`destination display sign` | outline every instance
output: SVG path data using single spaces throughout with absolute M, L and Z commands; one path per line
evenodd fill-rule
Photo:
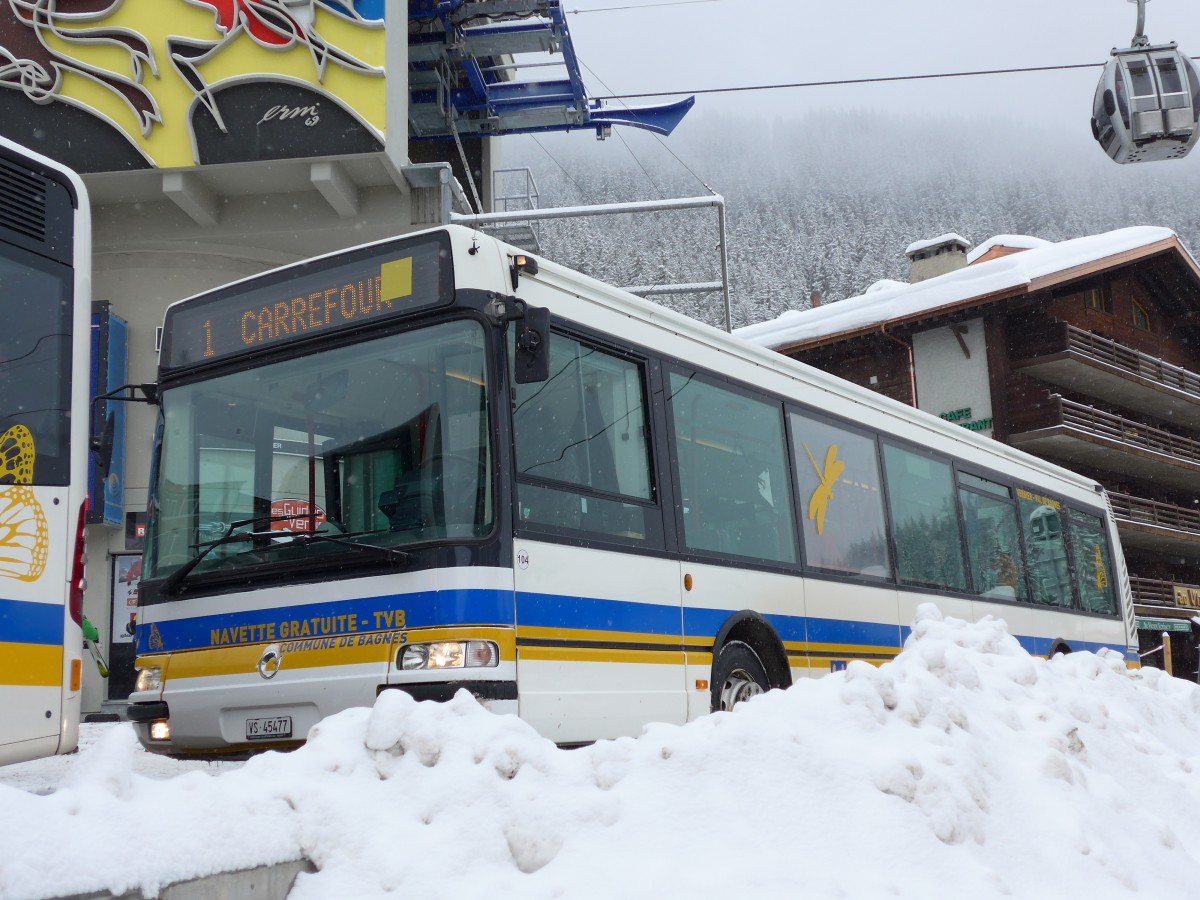
M 453 279 L 450 242 L 444 233 L 403 240 L 305 263 L 221 289 L 170 308 L 166 316 L 160 363 L 165 370 L 198 365 L 354 328 L 453 302 Z

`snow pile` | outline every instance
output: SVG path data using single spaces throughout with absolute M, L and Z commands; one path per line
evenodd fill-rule
M 1118 656 L 1080 653 L 1047 661 L 1028 656 L 997 619 L 964 624 L 925 606 L 900 657 L 879 669 L 864 663 L 681 727 L 651 725 L 640 738 L 605 742 L 578 751 L 560 751 L 517 718 L 489 715 L 464 693 L 448 704 L 416 703 L 400 692 L 385 692 L 373 709 L 353 709 L 323 722 L 299 752 L 263 755 L 216 775 L 193 770 L 161 782 L 133 773 L 139 753 L 124 725 L 78 756 L 52 796 L 38 796 L 0 785 L 0 898 L 24 898 L 96 889 L 152 891 L 169 882 L 212 872 L 307 856 L 320 870 L 297 880 L 293 899 L 408 896 L 571 898 L 776 895 L 820 897 L 1038 897 L 1066 890 L 1084 897 L 1192 898 L 1200 852 L 1200 689 L 1151 669 L 1129 673 Z

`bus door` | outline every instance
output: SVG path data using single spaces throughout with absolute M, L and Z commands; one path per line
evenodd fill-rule
M 516 482 L 514 569 L 517 605 L 518 685 L 520 714 L 543 733 L 562 744 L 639 733 L 647 720 L 682 722 L 686 719 L 679 562 L 665 556 L 661 493 L 653 475 L 646 361 L 611 352 L 556 332 L 551 343 L 549 380 L 534 384 L 513 384 L 513 416 Z
M 676 369 L 668 377 L 673 453 L 680 500 L 680 539 L 686 555 L 683 568 L 685 643 L 688 648 L 689 712 L 693 718 L 720 704 L 721 689 L 705 690 L 713 671 L 715 640 L 732 634 L 731 641 L 741 640 L 760 659 L 772 684 L 787 683 L 784 667 L 801 666 L 806 632 L 804 582 L 788 571 L 798 560 L 782 403 L 758 397 L 689 369 Z

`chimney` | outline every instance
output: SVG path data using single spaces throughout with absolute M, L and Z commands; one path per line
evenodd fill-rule
M 910 274 L 909 281 L 913 284 L 966 267 L 968 263 L 967 256 L 971 243 L 957 234 L 949 233 L 929 240 L 916 242 L 910 245 L 905 252 L 910 261 Z
M 821 306 L 822 302 L 822 297 L 819 291 L 813 291 L 810 296 L 810 308 L 817 308 Z

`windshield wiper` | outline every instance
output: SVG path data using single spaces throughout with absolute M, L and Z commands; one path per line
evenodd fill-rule
M 188 576 L 213 550 L 220 546 L 231 543 L 252 540 L 262 533 L 246 532 L 234 533 L 235 529 L 264 520 L 251 518 L 230 522 L 224 534 L 212 541 L 208 542 L 206 546 L 165 579 L 162 586 L 164 592 L 177 593 Z
M 197 566 L 217 547 L 233 543 L 252 541 L 258 539 L 275 539 L 286 538 L 306 545 L 315 542 L 330 542 L 382 556 L 397 565 L 407 563 L 411 557 L 406 551 L 374 545 L 356 543 L 346 538 L 375 533 L 370 532 L 342 535 L 317 534 L 282 530 L 235 532 L 237 528 L 262 522 L 292 521 L 296 516 L 251 517 L 231 522 L 221 536 L 209 542 L 196 554 L 163 581 L 162 590 L 167 593 L 178 593 L 184 582 Z
M 357 543 L 349 538 L 381 533 L 377 531 L 366 531 L 354 533 L 340 534 L 282 531 L 275 531 L 270 534 L 276 536 L 285 536 L 292 541 L 305 546 L 315 543 L 332 543 L 385 558 L 397 565 L 408 563 L 412 554 L 402 550 L 373 544 Z

